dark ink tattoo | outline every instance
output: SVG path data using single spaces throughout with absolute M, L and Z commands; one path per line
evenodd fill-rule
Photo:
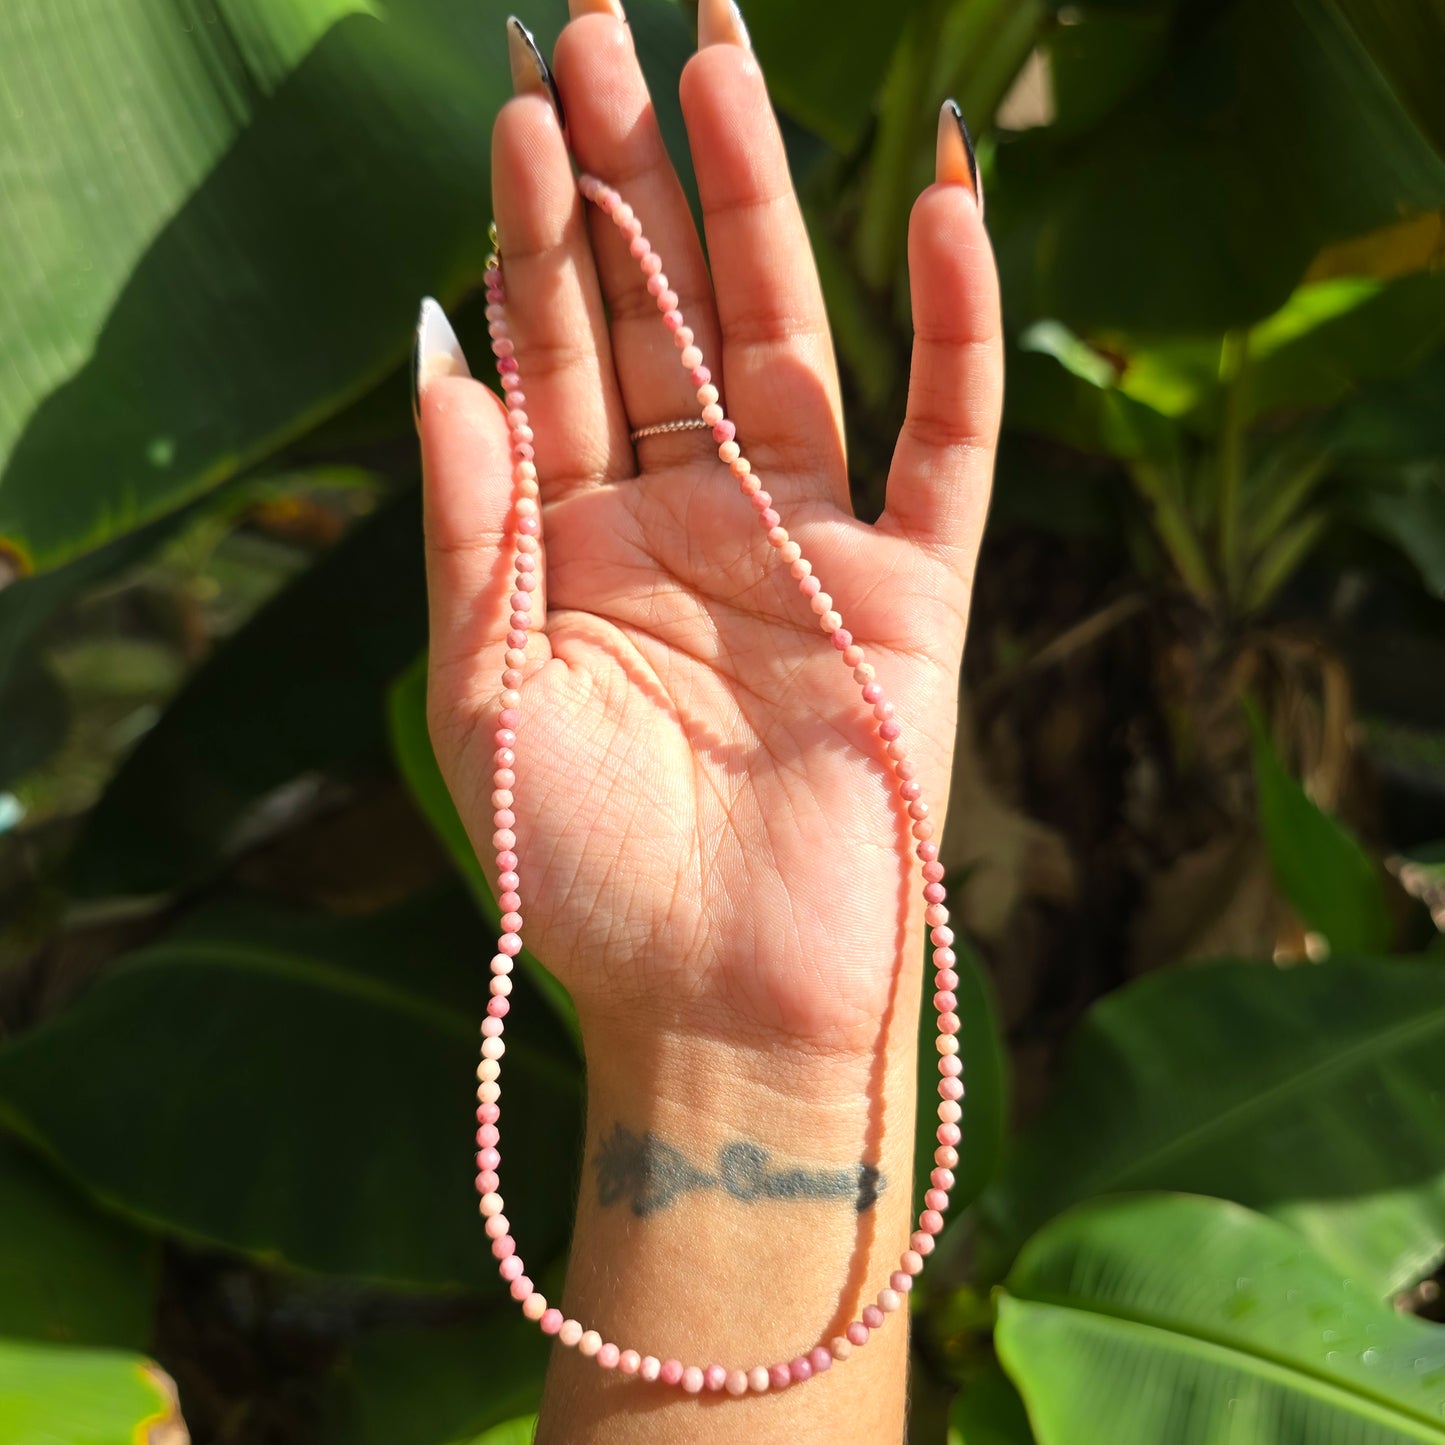
M 715 1173 L 693 1167 L 678 1148 L 647 1132 L 639 1136 L 618 1123 L 600 1146 L 593 1161 L 597 1174 L 599 1201 L 604 1207 L 627 1202 L 635 1215 L 645 1216 L 667 1207 L 689 1190 L 717 1188 L 745 1204 L 766 1200 L 848 1200 L 859 1214 L 874 1205 L 887 1182 L 876 1166 L 867 1163 L 835 1169 L 773 1168 L 769 1151 L 748 1141 L 731 1143 L 719 1148 Z

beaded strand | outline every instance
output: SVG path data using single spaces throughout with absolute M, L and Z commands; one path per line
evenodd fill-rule
M 902 729 L 861 645 L 856 642 L 740 448 L 691 328 L 633 209 L 616 190 L 585 173 L 577 181 L 581 194 L 610 217 L 629 246 L 676 346 L 721 460 L 728 468 L 854 681 L 873 716 L 908 817 L 924 879 L 925 917 L 933 947 L 940 1082 L 934 1165 L 919 1222 L 886 1286 L 842 1333 L 791 1360 L 730 1369 L 715 1363 L 701 1367 L 621 1348 L 549 1304 L 525 1273 L 500 1192 L 500 1072 L 514 961 L 523 945 L 515 802 L 517 732 L 541 526 L 534 440 L 507 316 L 500 255 L 494 250 L 486 264 L 487 317 L 510 426 L 513 481 L 514 584 L 495 740 L 492 804 L 502 932 L 491 965 L 491 996 L 482 1026 L 476 1165 L 481 1217 L 502 1277 L 528 1320 L 604 1368 L 696 1392 L 760 1393 L 803 1382 L 849 1358 L 903 1303 L 942 1229 L 957 1166 L 964 1090 L 958 1036 L 956 959 L 931 816 L 902 739 Z

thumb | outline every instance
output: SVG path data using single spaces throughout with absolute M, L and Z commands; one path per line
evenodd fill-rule
M 414 366 L 417 426 L 421 444 L 430 641 L 431 708 L 433 720 L 472 718 L 498 689 L 510 625 L 515 552 L 515 494 L 508 409 L 491 389 L 472 378 L 452 327 L 441 307 L 428 297 L 423 303 L 418 323 Z M 534 632 L 544 625 L 543 568 L 539 552 L 531 613 Z

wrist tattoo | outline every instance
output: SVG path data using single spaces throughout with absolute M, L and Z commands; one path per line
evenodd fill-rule
M 876 1166 L 865 1162 L 837 1169 L 775 1166 L 770 1152 L 758 1145 L 740 1140 L 720 1146 L 711 1172 L 691 1164 L 680 1149 L 649 1131 L 639 1135 L 617 1123 L 611 1134 L 602 1141 L 592 1161 L 596 1169 L 599 1200 L 604 1207 L 626 1202 L 637 1216 L 645 1216 L 671 1206 L 684 1192 L 718 1188 L 744 1204 L 770 1200 L 847 1200 L 859 1214 L 872 1206 L 886 1186 L 886 1180 Z

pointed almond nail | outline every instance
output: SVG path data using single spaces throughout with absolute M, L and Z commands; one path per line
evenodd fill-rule
M 515 94 L 536 93 L 544 95 L 551 101 L 561 126 L 565 131 L 565 117 L 559 93 L 550 69 L 532 34 L 516 16 L 509 16 L 506 24 L 511 75 Z
M 936 180 L 940 183 L 960 183 L 967 186 L 982 211 L 983 199 L 973 143 L 957 101 L 950 99 L 944 102 L 939 115 L 936 158 Z
M 569 0 L 569 15 L 574 19 L 586 14 L 600 13 L 610 15 L 625 22 L 626 17 L 622 6 L 618 0 Z
M 698 0 L 698 48 L 702 49 L 715 44 L 733 44 L 751 50 L 750 37 L 735 0 Z
M 448 375 L 471 376 L 469 368 L 453 328 L 441 306 L 431 296 L 422 300 L 416 328 L 412 366 L 412 397 L 414 421 L 419 424 L 420 400 L 427 386 L 436 377 Z

